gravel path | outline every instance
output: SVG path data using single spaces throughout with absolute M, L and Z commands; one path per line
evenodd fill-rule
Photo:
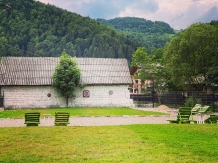
M 166 116 L 123 116 L 97 117 L 87 117 L 89 116 L 84 117 L 80 117 L 74 116 L 70 117 L 70 124 L 67 126 L 108 126 L 121 125 L 142 124 L 168 124 L 170 123 L 166 120 L 172 120 L 176 119 L 177 113 L 178 112 L 174 109 L 167 110 L 162 108 L 134 108 L 132 109 L 137 109 L 147 111 L 155 111 L 168 113 L 168 115 Z M 23 118 L 17 119 L 4 118 L 0 118 L 0 127 L 27 127 L 24 123 L 24 119 Z M 45 119 L 41 118 L 39 126 L 54 126 L 54 117 L 50 117 Z M 194 116 L 194 120 L 198 118 Z M 204 115 L 204 119 L 208 118 Z
M 70 124 L 67 126 L 102 126 L 117 125 L 121 125 L 140 124 L 168 124 L 170 123 L 166 120 L 176 119 L 176 117 L 177 113 L 173 112 L 167 112 L 171 115 L 165 116 L 121 116 L 101 117 L 73 117 L 75 116 L 70 117 Z M 24 119 L 16 119 L 4 118 L 0 118 L 0 127 L 23 127 L 27 126 L 24 123 Z M 47 118 L 45 119 L 41 118 L 39 126 L 54 126 L 54 117 L 50 117 L 52 118 Z M 147 111 L 154 111 L 154 109 L 152 108 L 133 108 L 136 109 Z
M 172 116 L 147 116 L 143 117 L 139 116 L 123 116 L 121 117 L 71 117 L 70 120 L 70 124 L 67 126 L 100 126 L 117 125 L 121 125 L 140 124 L 168 124 L 170 123 L 166 120 L 173 119 L 177 118 L 176 117 Z M 0 118 L 0 127 L 22 127 L 26 126 L 24 123 L 24 119 L 16 119 L 4 118 Z M 54 126 L 54 118 L 52 117 L 53 118 L 41 119 L 40 122 L 39 126 Z

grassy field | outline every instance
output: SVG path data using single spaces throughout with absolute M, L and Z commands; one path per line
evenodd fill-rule
M 20 118 L 24 117 L 25 112 L 40 112 L 42 116 L 42 114 L 51 114 L 53 117 L 55 114 L 55 112 L 61 111 L 66 112 L 70 112 L 70 115 L 73 116 L 113 116 L 132 115 L 145 115 L 143 116 L 150 115 L 165 115 L 165 113 L 156 112 L 148 111 L 144 112 L 146 111 L 136 110 L 131 108 L 125 107 L 121 108 L 66 108 L 40 109 L 22 110 L 5 110 L 2 112 L 0 112 L 0 118 Z
M 106 163 L 110 162 L 115 163 L 148 163 L 184 163 L 188 162 L 195 163 L 217 163 L 218 157 L 218 125 L 168 125 L 139 125 L 117 126 L 89 127 L 31 127 L 9 128 L 0 128 L 0 162 L 17 162 L 21 163 L 38 162 L 56 162 L 61 163 L 66 162 L 85 163 Z

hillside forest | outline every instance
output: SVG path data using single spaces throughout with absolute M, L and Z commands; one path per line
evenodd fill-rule
M 97 21 L 102 23 L 117 30 L 120 33 L 135 41 L 140 43 L 143 47 L 146 47 L 148 53 L 151 54 L 157 49 L 159 48 L 163 48 L 165 46 L 166 42 L 168 42 L 180 32 L 181 31 L 177 31 L 170 27 L 170 25 L 164 22 L 158 21 L 152 22 L 151 20 L 147 20 L 142 18 L 130 17 L 125 17 L 123 18 L 116 18 L 108 20 L 102 19 L 97 19 Z
M 16 0 L 12 1 L 8 0 L 4 0 L 4 2 L 12 7 L 8 10 L 0 10 L 0 17 L 1 20 L 0 25 L 0 56 L 8 55 L 9 56 L 48 56 L 46 57 L 55 56 L 60 56 L 64 49 L 65 49 L 68 54 L 72 56 L 83 57 L 97 57 L 120 58 L 124 58 L 131 59 L 131 55 L 140 44 L 134 41 L 133 41 L 112 29 L 88 17 L 83 17 L 75 13 L 72 13 L 49 4 L 44 4 L 40 2 L 31 0 Z
M 132 56 L 138 46 L 139 47 L 145 45 L 151 53 L 156 48 L 162 48 L 165 44 L 175 34 L 173 29 L 167 24 L 163 22 L 153 22 L 137 18 L 119 18 L 109 21 L 109 24 L 104 21 L 98 21 L 91 19 L 88 17 L 83 17 L 75 13 L 70 12 L 49 4 L 44 4 L 40 2 L 32 0 L 16 0 L 12 1 L 8 0 L 1 1 L 11 7 L 9 10 L 1 9 L 0 12 L 0 43 L 1 41 L 0 50 L 0 56 L 48 56 L 46 57 L 55 56 L 60 56 L 64 50 L 64 48 L 69 55 L 79 57 L 96 57 L 119 58 L 127 58 L 130 64 Z M 117 22 L 121 22 L 114 28 L 108 25 L 112 24 L 116 24 Z
M 144 47 L 140 47 L 133 53 L 132 60 L 132 66 L 139 68 L 138 74 L 138 78 L 144 80 L 149 79 L 153 80 L 155 84 L 156 90 L 163 90 L 167 88 L 173 90 L 190 90 L 207 91 L 208 87 L 217 90 L 218 82 L 218 37 L 218 21 L 212 21 L 209 23 L 195 23 L 191 25 L 177 36 L 175 37 L 169 42 L 166 45 L 158 55 L 149 55 Z

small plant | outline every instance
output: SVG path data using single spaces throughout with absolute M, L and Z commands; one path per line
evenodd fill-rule
M 192 107 L 196 104 L 202 104 L 202 100 L 199 98 L 190 97 L 188 98 L 187 98 L 184 105 L 187 107 Z

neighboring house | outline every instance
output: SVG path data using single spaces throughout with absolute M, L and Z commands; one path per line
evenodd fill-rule
M 131 76 L 132 80 L 132 86 L 128 89 L 131 91 L 129 92 L 133 94 L 137 94 L 146 93 L 144 92 L 149 90 L 150 87 L 151 89 L 153 85 L 152 80 L 144 80 L 144 81 L 140 79 L 137 78 L 136 75 L 135 75 L 138 70 L 138 68 L 134 67 L 132 67 L 130 71 Z
M 52 76 L 56 66 L 59 61 L 59 57 L 2 57 L 0 67 L 0 89 L 4 99 L 4 105 L 5 109 L 34 108 L 66 107 L 66 98 L 60 96 L 52 86 Z M 68 105 L 70 107 L 95 107 L 128 106 L 132 106 L 133 102 L 130 98 L 130 94 L 128 88 L 132 83 L 129 71 L 128 64 L 126 59 L 95 58 L 76 58 L 77 61 L 82 72 L 80 83 L 86 83 L 86 88 L 77 88 L 72 98 L 69 98 Z
M 132 79 L 132 83 L 133 83 L 131 87 L 129 87 L 130 93 L 133 94 L 137 94 L 146 93 L 150 91 L 151 93 L 153 86 L 153 81 L 151 80 L 142 80 L 136 77 L 138 76 L 136 75 L 140 69 L 139 69 L 136 67 L 132 67 L 130 70 L 130 74 Z M 194 83 L 193 81 L 191 84 L 187 82 L 187 88 L 189 85 L 189 90 L 192 91 L 194 90 L 192 89 L 199 91 L 207 92 L 207 94 L 212 94 L 214 90 L 217 90 L 218 88 L 218 84 L 212 83 L 211 84 L 206 86 L 202 86 L 202 82 L 203 84 L 205 81 L 204 77 L 200 76 L 193 78 Z M 162 83 L 157 86 L 161 87 L 165 87 L 165 90 L 163 91 L 168 91 L 168 88 L 165 82 L 163 81 Z M 160 64 L 157 64 L 157 66 L 160 66 Z

